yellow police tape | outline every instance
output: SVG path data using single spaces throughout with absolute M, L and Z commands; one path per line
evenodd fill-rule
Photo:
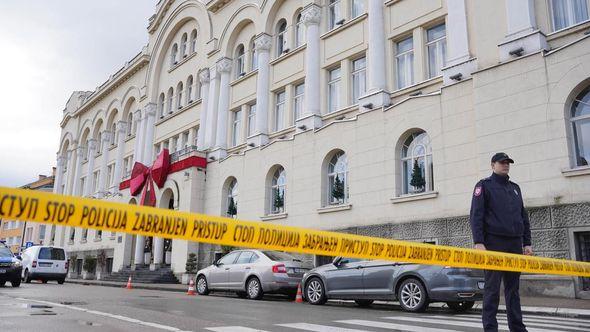
M 0 187 L 0 218 L 32 221 L 72 227 L 91 228 L 100 230 L 184 240 L 231 246 L 287 251 L 291 252 L 332 256 L 341 256 L 457 267 L 590 277 L 590 263 L 568 260 L 546 258 L 410 242 L 285 226 L 259 222 L 245 221 L 207 215 L 68 196 L 54 194 L 38 191 Z

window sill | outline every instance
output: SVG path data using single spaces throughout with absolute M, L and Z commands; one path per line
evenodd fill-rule
M 294 131 L 295 130 L 295 126 L 291 126 L 287 127 L 278 131 L 273 132 L 270 134 L 269 135 L 269 139 L 273 139 L 278 138 L 282 136 L 290 133 Z
M 178 62 L 171 67 L 168 71 L 168 73 L 170 73 L 182 65 L 187 62 L 191 59 L 196 56 L 197 52 L 193 52 L 192 54 L 188 55 Z
M 96 238 L 92 241 L 96 242 L 98 242 L 102 241 L 102 239 L 100 236 L 99 238 Z
M 562 169 L 562 175 L 566 177 L 573 177 L 577 176 L 590 175 L 590 166 L 579 166 L 581 167 L 577 167 L 568 169 Z
M 344 108 L 339 109 L 333 112 L 325 114 L 322 115 L 322 120 L 325 121 L 340 117 L 345 115 L 352 111 L 354 111 L 358 109 L 358 104 L 354 104 L 354 105 L 347 106 Z
M 398 2 L 403 1 L 401 0 L 388 0 L 390 1 L 386 1 L 384 4 L 385 7 L 388 7 Z
M 584 30 L 590 27 L 590 20 L 586 20 L 586 21 L 581 22 L 571 26 L 558 30 L 557 30 L 546 35 L 547 39 L 547 41 L 551 41 L 565 36 L 574 33 Z
M 318 210 L 316 211 L 320 214 L 335 212 L 347 210 L 349 210 L 352 208 L 352 204 L 348 203 L 349 204 L 345 204 L 330 206 L 328 206 L 316 209 Z
M 391 93 L 391 97 L 398 97 L 405 94 L 409 93 L 414 92 L 421 89 L 443 82 L 443 77 L 441 76 L 437 76 L 414 84 L 397 90 L 395 90 Z
M 320 36 L 320 40 L 322 40 L 328 38 L 333 35 L 355 24 L 360 21 L 364 20 L 367 16 L 368 18 L 368 13 L 364 13 L 352 19 L 345 21 L 345 23 L 337 27 L 332 28 L 332 29 Z
M 245 80 L 257 74 L 258 73 L 258 69 L 254 69 L 256 70 L 251 70 L 251 71 L 246 73 L 242 76 L 238 78 L 235 78 L 231 83 L 230 81 L 230 86 L 232 86 L 236 85 Z
M 284 213 L 270 214 L 263 216 L 262 216 L 259 218 L 263 221 L 270 221 L 274 220 L 283 219 L 287 218 L 288 215 L 285 211 Z
M 166 113 L 163 117 L 159 117 L 156 122 L 155 124 L 156 126 L 161 124 L 170 119 L 175 117 L 180 114 L 188 110 L 192 107 L 200 103 L 202 99 L 200 98 L 188 104 L 179 109 L 178 108 L 174 111 L 171 113 Z
M 108 149 L 110 151 L 114 150 L 115 148 L 116 150 L 117 145 L 110 145 Z
M 436 198 L 438 196 L 438 192 L 436 191 L 430 191 L 432 192 L 428 192 L 416 194 L 411 194 L 395 197 L 390 199 L 391 203 L 394 204 L 402 203 L 406 202 L 423 200 Z
M 133 139 L 133 137 L 134 139 L 136 135 L 134 134 L 130 135 L 126 135 L 125 142 L 127 142 Z
M 246 147 L 248 145 L 244 142 L 234 146 L 233 146 L 227 149 L 227 153 L 228 155 L 236 153 L 239 153 L 242 149 Z
M 269 62 L 269 65 L 274 65 L 286 59 L 295 55 L 296 54 L 302 52 L 305 48 L 306 50 L 306 44 L 303 44 L 288 52 L 282 54 L 278 57 Z

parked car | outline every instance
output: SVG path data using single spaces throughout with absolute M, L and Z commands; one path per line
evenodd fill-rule
M 359 306 L 369 306 L 376 300 L 398 300 L 403 310 L 414 312 L 424 311 L 431 302 L 446 302 L 451 309 L 460 312 L 465 311 L 473 307 L 475 301 L 483 299 L 484 284 L 483 271 L 477 270 L 428 265 L 401 263 L 377 260 L 364 260 L 336 257 L 331 264 L 327 264 L 316 268 L 305 274 L 302 281 L 304 299 L 310 303 L 316 305 L 324 304 L 329 298 L 354 300 Z
M 287 253 L 275 251 L 245 250 L 237 250 L 229 253 L 221 258 L 212 265 L 197 272 L 196 290 L 201 295 L 207 295 L 211 291 L 221 290 L 226 291 L 235 291 L 239 297 L 253 299 L 261 299 L 265 293 L 280 293 L 294 295 L 303 276 L 310 269 L 305 267 L 301 261 Z
M 26 249 L 22 255 L 22 264 L 23 266 L 22 279 L 25 283 L 29 283 L 33 280 L 40 280 L 45 283 L 50 280 L 54 280 L 61 284 L 65 283 L 65 280 L 69 266 L 65 250 L 59 247 L 43 246 L 33 246 Z
M 0 287 L 4 286 L 7 282 L 11 282 L 12 287 L 19 287 L 21 283 L 21 278 L 22 264 L 20 260 L 13 254 L 7 246 L 0 244 Z

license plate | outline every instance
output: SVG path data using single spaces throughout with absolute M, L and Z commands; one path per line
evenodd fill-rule
M 4 269 L 0 269 L 0 273 L 6 273 L 6 270 Z
M 484 289 L 485 285 L 485 282 L 479 281 L 478 284 L 478 288 L 480 289 Z

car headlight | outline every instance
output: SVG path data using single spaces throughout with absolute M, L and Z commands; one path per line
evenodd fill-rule
M 19 261 L 15 261 L 17 262 L 13 262 L 12 265 L 14 267 L 21 267 L 22 265 L 23 264 Z

